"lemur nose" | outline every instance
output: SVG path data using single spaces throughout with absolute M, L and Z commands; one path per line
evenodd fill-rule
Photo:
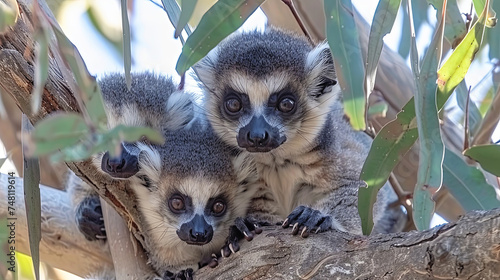
M 126 163 L 124 158 L 118 157 L 109 157 L 106 165 L 107 167 L 107 171 L 112 172 L 119 172 L 122 170 Z
M 202 232 L 200 231 L 193 231 L 193 229 L 191 229 L 189 233 L 190 233 L 190 237 L 193 242 L 206 242 L 208 237 L 208 231 L 206 231 L 206 230 Z
M 268 143 L 270 138 L 268 132 L 264 130 L 265 131 L 259 131 L 257 132 L 253 131 L 249 131 L 247 134 L 247 139 L 249 143 L 256 147 L 262 146 L 266 146 Z

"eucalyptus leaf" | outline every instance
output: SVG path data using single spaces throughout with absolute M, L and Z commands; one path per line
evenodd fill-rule
M 8 157 L 4 157 L 6 158 L 0 158 L 0 169 L 6 161 L 7 161 Z
M 3 0 L 5 1 L 0 1 L 0 34 L 7 31 L 9 27 L 14 25 L 17 21 L 17 18 L 19 14 L 19 9 L 16 1 L 14 0 Z
M 491 28 L 495 26 L 497 21 L 496 14 L 496 12 L 491 8 L 493 7 L 489 7 L 486 14 L 485 15 L 485 26 Z M 473 0 L 472 3 L 473 1 L 474 8 L 477 15 L 481 15 L 485 8 L 488 4 L 489 0 Z
M 130 75 L 131 69 L 131 39 L 129 22 L 128 15 L 127 4 L 127 0 L 121 0 L 121 16 L 122 20 L 123 42 L 124 58 L 125 78 L 126 84 L 129 91 L 131 87 L 131 73 Z
M 61 113 L 57 114 L 51 115 L 37 123 L 26 145 L 29 149 L 28 153 L 33 156 L 45 155 L 63 148 L 72 146 L 78 142 L 83 137 L 89 133 L 89 130 L 81 116 L 74 113 Z
M 444 37 L 453 45 L 458 44 L 463 38 L 467 32 L 465 23 L 462 14 L 459 9 L 458 4 L 456 0 L 447 1 L 445 19 L 445 26 Z M 436 9 L 438 17 L 442 14 L 443 4 L 443 0 L 427 0 L 428 4 L 429 3 Z
M 361 179 L 367 183 L 367 188 L 360 188 L 358 194 L 358 208 L 362 224 L 363 235 L 369 234 L 373 226 L 373 205 L 376 199 L 377 194 L 380 189 L 387 181 L 391 172 L 400 160 L 413 145 L 418 136 L 418 133 L 415 120 L 415 107 L 413 97 L 397 115 L 397 118 L 385 125 L 375 138 L 361 172 Z
M 230 34 L 241 26 L 246 20 L 265 0 L 220 0 L 207 11 L 194 31 L 187 39 L 183 47 L 182 52 L 177 62 L 176 70 L 180 75 L 184 74 L 187 70 L 202 58 L 221 41 Z
M 370 232 L 373 225 L 371 214 L 373 203 L 379 190 L 387 180 L 394 167 L 399 163 L 401 157 L 411 148 L 418 136 L 416 124 L 414 98 L 411 98 L 398 114 L 396 119 L 386 124 L 376 136 L 362 170 L 361 177 L 367 184 L 367 188 L 362 188 L 359 190 L 358 207 L 362 223 L 363 233 L 366 234 Z M 438 79 L 440 72 L 448 83 L 438 83 L 437 108 L 440 110 L 455 88 L 463 79 L 478 49 L 478 46 L 482 40 L 482 35 L 484 27 L 484 17 L 480 17 L 476 23 L 438 72 Z
M 463 112 L 465 117 L 465 112 L 468 111 L 469 129 L 471 135 L 475 135 L 480 124 L 482 119 L 481 113 L 475 103 L 470 99 L 467 108 L 467 100 L 469 96 L 469 92 L 466 85 L 465 80 L 463 80 L 457 87 L 455 90 L 456 94 L 457 103 L 459 107 Z
M 476 167 L 468 165 L 463 157 L 456 154 L 448 149 L 446 149 L 443 165 L 443 172 L 444 183 L 453 196 L 467 212 L 474 210 L 489 210 L 500 207 L 500 202 L 496 197 L 496 193 L 493 186 L 488 184 L 482 171 Z
M 162 0 L 163 8 L 169 18 L 170 22 L 171 22 L 172 26 L 177 26 L 179 22 L 181 11 L 176 1 L 174 0 Z M 190 28 L 187 24 L 183 27 L 189 37 L 192 33 L 192 32 Z
M 380 0 L 377 6 L 373 19 L 370 32 L 368 46 L 367 58 L 365 76 L 364 84 L 365 90 L 365 95 L 369 96 L 373 90 L 375 83 L 376 73 L 380 56 L 384 42 L 382 38 L 390 32 L 394 24 L 395 19 L 401 3 L 401 0 Z
M 500 156 L 500 145 L 477 145 L 479 146 L 474 146 L 468 149 L 463 154 L 477 161 L 481 165 L 483 169 L 493 174 L 498 177 L 500 177 L 500 166 L 499 162 Z
M 176 26 L 175 27 L 175 31 L 174 35 L 176 38 L 180 35 L 182 31 L 186 26 L 192 15 L 198 0 L 183 0 L 181 3 L 181 12 Z
M 39 186 L 40 182 L 40 170 L 38 158 L 28 158 L 23 149 L 23 155 L 24 161 L 23 168 L 23 184 L 27 219 L 30 250 L 32 260 L 35 274 L 35 279 L 40 279 L 40 275 L 39 271 L 40 261 L 39 246 L 41 239 L 41 205 L 40 190 Z M 27 117 L 23 114 L 23 132 L 31 131 L 32 127 Z
M 326 32 L 330 48 L 332 52 L 334 60 L 337 77 L 342 90 L 343 96 L 344 111 L 348 117 L 353 128 L 357 130 L 365 130 L 366 126 L 366 99 L 363 88 L 363 78 L 359 73 L 364 73 L 364 69 L 356 25 L 353 16 L 353 8 L 350 0 L 336 0 L 334 1 L 325 1 L 324 4 L 326 20 Z
M 428 229 L 434 212 L 435 206 L 432 196 L 441 186 L 442 182 L 442 164 L 444 156 L 444 145 L 441 137 L 440 126 L 438 116 L 438 110 L 436 104 L 436 94 L 437 86 L 436 84 L 438 67 L 441 60 L 446 11 L 446 1 L 443 2 L 442 13 L 429 47 L 423 59 L 416 83 L 417 89 L 415 96 L 415 107 L 417 123 L 417 128 L 420 142 L 419 157 L 419 166 L 417 174 L 417 181 L 413 195 L 413 218 L 415 225 L 418 230 L 423 230 Z M 415 52 L 411 54 L 411 60 L 418 60 L 418 54 Z

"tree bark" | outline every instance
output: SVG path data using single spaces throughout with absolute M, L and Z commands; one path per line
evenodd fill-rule
M 42 261 L 50 265 L 73 273 L 80 276 L 84 276 L 97 271 L 107 266 L 112 267 L 111 259 L 108 246 L 103 242 L 89 242 L 85 238 L 78 230 L 75 221 L 75 216 L 68 193 L 46 186 L 40 184 L 41 190 L 42 218 L 42 239 L 40 243 L 40 257 Z M 13 216 L 8 215 L 7 199 L 8 189 L 8 175 L 0 173 L 0 220 L 4 222 L 6 217 L 15 217 L 15 247 L 17 251 L 30 256 L 29 244 L 28 229 L 24 199 L 23 178 L 15 178 L 15 210 Z
M 217 268 L 204 268 L 194 274 L 196 279 L 298 279 L 299 277 L 317 279 L 421 279 L 425 277 L 437 279 L 500 279 L 500 208 L 487 212 L 473 212 L 463 217 L 457 223 L 451 223 L 422 232 L 415 231 L 403 233 L 368 236 L 357 236 L 334 231 L 311 235 L 306 239 L 291 235 L 291 229 L 283 229 L 279 227 L 265 227 L 263 233 L 256 236 L 252 242 L 241 241 L 241 250 L 227 258 L 221 259 Z M 68 195 L 64 192 L 41 185 L 42 209 L 42 240 L 40 250 L 42 261 L 54 266 L 82 276 L 90 273 L 94 273 L 104 265 L 108 266 L 112 263 L 109 251 L 99 242 L 86 241 L 76 228 Z M 26 221 L 23 207 L 19 207 L 17 212 L 16 245 L 20 252 L 29 253 Z M 5 200 L 7 176 L 0 173 L 0 217 L 6 217 L 6 198 Z M 16 177 L 16 189 L 17 205 L 23 205 L 22 179 Z M 142 279 L 128 275 L 120 279 Z M 120 254 L 134 256 L 132 251 Z M 115 218 L 109 220 L 121 222 Z

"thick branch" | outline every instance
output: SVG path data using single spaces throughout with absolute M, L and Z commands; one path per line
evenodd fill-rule
M 75 221 L 75 217 L 69 196 L 66 192 L 41 185 L 42 223 L 41 227 L 42 231 L 42 239 L 40 245 L 40 257 L 42 261 L 54 267 L 69 271 L 80 276 L 84 276 L 96 271 L 105 266 L 112 266 L 109 250 L 105 244 L 101 242 L 88 242 L 78 230 Z M 5 174 L 0 173 L 0 221 L 7 217 L 15 217 L 15 245 L 16 251 L 30 255 L 28 233 L 28 229 L 24 199 L 23 179 L 19 178 L 15 178 L 15 202 L 13 215 L 8 215 L 7 199 L 9 180 L 9 176 Z
M 217 270 L 203 269 L 196 276 L 201 279 L 297 279 L 298 275 L 318 279 L 422 279 L 426 278 L 439 279 L 500 279 L 500 208 L 490 212 L 477 212 L 468 214 L 457 222 L 438 227 L 424 232 L 411 232 L 367 237 L 355 236 L 337 232 L 329 232 L 311 236 L 307 239 L 289 235 L 291 230 L 268 228 L 251 242 L 243 244 L 242 249 L 237 255 L 221 261 Z
M 380 279 L 384 277 L 388 279 L 419 279 L 425 276 L 441 279 L 466 279 L 474 275 L 476 279 L 500 279 L 500 208 L 489 212 L 477 212 L 468 214 L 455 223 L 448 224 L 425 232 L 411 232 L 367 237 L 350 235 L 332 231 L 320 234 L 314 234 L 306 239 L 291 235 L 291 230 L 274 227 L 268 227 L 251 242 L 242 242 L 241 252 L 221 260 L 217 269 L 205 268 L 196 273 L 196 279 L 296 279 L 298 275 L 304 276 L 316 270 L 313 278 L 322 279 Z M 85 275 L 104 264 L 111 264 L 110 255 L 99 242 L 90 242 L 84 239 L 75 226 L 69 199 L 65 192 L 42 186 L 42 240 L 40 249 L 42 261 L 80 275 Z M 17 215 L 16 242 L 20 252 L 28 253 L 27 227 L 22 199 L 22 179 L 16 178 Z M 0 217 L 5 217 L 7 208 L 5 200 L 7 176 L 3 174 L 0 177 Z

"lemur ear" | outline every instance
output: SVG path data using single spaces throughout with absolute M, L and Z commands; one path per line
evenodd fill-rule
M 213 90 L 216 83 L 215 78 L 216 80 L 215 73 L 215 64 L 216 64 L 219 52 L 219 47 L 216 47 L 210 51 L 205 57 L 192 67 L 196 73 L 201 84 L 209 90 Z
M 327 42 L 323 42 L 311 50 L 307 55 L 305 68 L 308 76 L 308 84 L 310 88 L 309 91 L 313 96 L 318 97 L 326 93 L 331 92 L 332 87 L 337 84 L 337 82 L 333 60 L 333 58 L 329 46 Z

